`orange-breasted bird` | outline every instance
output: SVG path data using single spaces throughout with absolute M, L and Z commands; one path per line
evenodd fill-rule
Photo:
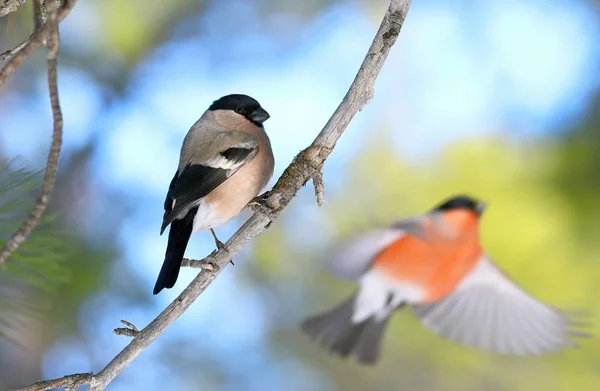
M 309 318 L 303 322 L 302 329 L 329 351 L 344 357 L 355 354 L 360 363 L 372 364 L 378 361 L 380 354 L 380 343 L 389 318 L 399 308 L 409 306 L 424 326 L 438 335 L 468 346 L 499 353 L 521 355 L 546 353 L 577 345 L 568 337 L 589 335 L 575 329 L 582 324 L 575 321 L 574 315 L 545 304 L 523 291 L 500 270 L 485 253 L 479 240 L 479 223 L 486 204 L 466 196 L 456 196 L 440 204 L 425 214 L 397 221 L 389 227 L 377 228 L 349 240 L 333 258 L 332 273 L 340 278 L 357 280 L 360 286 L 352 297 L 337 307 L 325 313 Z

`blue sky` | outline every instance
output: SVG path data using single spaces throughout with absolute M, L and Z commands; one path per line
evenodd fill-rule
M 285 38 L 268 35 L 258 26 L 251 25 L 252 33 L 237 41 L 235 20 L 253 15 L 251 3 L 238 2 L 226 16 L 233 20 L 231 36 L 222 36 L 219 23 L 223 23 L 225 2 L 219 2 L 198 19 L 205 25 L 205 35 L 167 43 L 138 68 L 124 100 L 103 115 L 102 131 L 93 164 L 98 184 L 127 198 L 135 206 L 118 235 L 123 252 L 121 259 L 150 292 L 162 260 L 167 237 L 158 235 L 163 197 L 176 167 L 181 141 L 189 128 L 215 98 L 238 91 L 256 97 L 272 116 L 266 124 L 276 155 L 275 179 L 298 151 L 310 143 L 342 99 L 374 35 L 378 24 L 357 1 L 331 6 L 304 27 L 293 45 L 286 45 Z M 325 180 L 334 189 L 349 162 L 376 128 L 387 126 L 394 133 L 398 152 L 413 160 L 427 159 L 450 141 L 475 135 L 500 134 L 515 140 L 552 134 L 581 117 L 599 80 L 599 20 L 583 2 L 492 0 L 481 2 L 414 1 L 399 39 L 377 82 L 375 98 L 367 108 L 356 116 L 326 167 Z M 263 341 L 271 326 L 258 292 L 238 282 L 242 268 L 228 268 L 192 308 L 128 369 L 110 390 L 161 389 L 178 381 L 159 358 L 162 346 L 182 339 L 190 341 L 190 349 L 206 348 L 224 367 L 238 368 L 230 363 L 231 352 L 241 349 L 254 351 L 254 365 L 270 365 L 273 370 L 265 371 L 244 389 L 263 389 L 260 384 L 284 385 L 288 376 L 323 385 L 327 381 L 294 361 L 274 363 Z M 154 297 L 149 311 L 132 308 L 110 292 L 98 294 L 83 305 L 80 321 L 88 347 L 75 337 L 59 341 L 47 352 L 43 373 L 48 377 L 100 368 L 128 341 L 108 333 L 123 317 L 141 326 L 147 324 L 195 276 L 195 271 L 185 270 L 174 288 Z M 37 133 L 49 123 L 44 81 L 40 77 L 38 101 L 30 102 L 18 97 L 9 97 L 7 113 L 0 121 L 2 143 L 8 156 L 21 155 L 27 161 L 38 165 L 48 144 Z M 63 65 L 60 74 L 61 98 L 65 116 L 65 153 L 84 144 L 94 126 L 90 122 L 100 108 L 102 88 L 80 71 Z M 213 250 L 210 234 L 195 234 L 187 251 L 188 256 L 199 258 Z M 222 239 L 228 237 L 239 225 L 239 220 L 218 230 Z M 67 20 L 64 31 L 73 33 L 90 27 Z M 297 209 L 314 209 L 313 199 L 299 198 Z M 153 372 L 141 378 L 135 374 L 150 367 Z M 249 380 L 252 364 L 241 370 Z M 111 277 L 119 282 L 121 264 Z M 40 115 L 26 115 L 33 105 Z M 297 384 L 295 390 L 309 389 L 307 384 Z M 81 14 L 90 14 L 83 2 Z M 223 389 L 240 389 L 234 383 Z M 216 333 L 209 338 L 203 329 Z M 34 149 L 32 140 L 40 140 Z M 226 56 L 223 47 L 231 48 Z M 244 328 L 237 327 L 243 318 Z

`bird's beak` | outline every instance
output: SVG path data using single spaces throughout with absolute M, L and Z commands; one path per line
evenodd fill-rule
M 480 201 L 476 204 L 476 206 L 475 208 L 478 214 L 482 214 L 485 209 L 487 206 L 486 202 Z
M 268 112 L 262 108 L 259 108 L 252 113 L 251 116 L 252 121 L 256 122 L 257 123 L 262 123 L 266 121 L 266 120 L 270 118 L 270 116 Z

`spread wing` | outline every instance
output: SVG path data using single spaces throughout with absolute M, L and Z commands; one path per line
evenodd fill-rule
M 258 145 L 255 138 L 249 135 L 246 140 L 222 148 L 209 158 L 202 162 L 192 163 L 187 164 L 182 170 L 175 173 L 165 200 L 164 207 L 165 211 L 160 233 L 162 234 L 167 226 L 174 220 L 184 214 L 206 196 L 223 183 L 256 155 L 258 151 Z
M 370 266 L 377 254 L 394 242 L 407 234 L 419 234 L 419 222 L 418 218 L 411 218 L 398 221 L 388 227 L 374 229 L 365 233 L 350 238 L 343 243 L 338 251 L 334 256 L 330 267 L 332 274 L 339 278 L 355 280 L 361 277 Z
M 545 304 L 526 293 L 514 283 L 484 255 L 475 268 L 464 278 L 455 291 L 440 301 L 428 304 L 415 306 L 414 311 L 424 325 L 437 334 L 466 345 L 500 353 L 521 355 L 530 354 L 539 354 L 559 350 L 564 347 L 577 346 L 568 337 L 589 335 L 576 330 L 578 323 L 566 312 Z

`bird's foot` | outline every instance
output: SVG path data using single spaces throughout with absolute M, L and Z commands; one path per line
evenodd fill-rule
M 269 191 L 267 191 L 262 194 L 255 197 L 248 203 L 248 206 L 251 207 L 255 205 L 262 205 L 264 206 L 271 192 Z
M 223 250 L 228 251 L 228 250 L 225 244 L 218 239 L 215 239 L 215 243 L 218 250 Z
M 216 246 L 218 250 L 223 250 L 228 251 L 228 250 L 225 244 L 221 241 L 220 241 L 216 235 L 216 234 L 212 228 L 211 227 L 210 231 L 214 239 Z
M 218 239 L 213 229 L 210 229 L 211 232 L 213 236 L 216 246 L 218 250 L 223 250 L 227 252 L 229 252 L 229 251 L 226 245 Z M 233 265 L 234 265 L 233 260 L 228 261 Z
M 268 191 L 252 199 L 247 205 L 248 208 L 254 212 L 258 212 L 270 217 L 272 213 L 280 208 L 279 204 L 278 204 L 280 197 L 271 197 L 272 193 Z
M 215 242 L 218 249 L 219 250 L 225 250 L 223 251 L 229 252 L 229 251 L 225 244 L 217 239 Z M 234 264 L 233 260 L 228 261 L 233 265 L 235 265 Z

